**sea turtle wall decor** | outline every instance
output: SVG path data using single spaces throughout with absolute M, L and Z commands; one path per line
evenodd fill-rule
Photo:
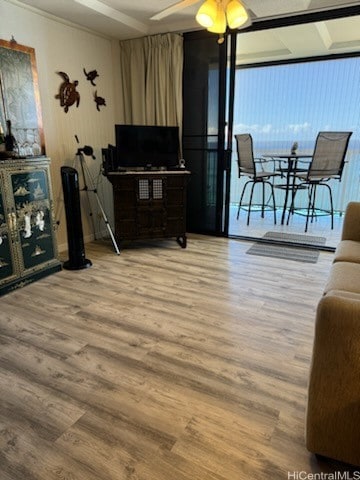
M 76 88 L 79 82 L 76 79 L 74 82 L 70 82 L 69 76 L 64 72 L 58 71 L 60 72 L 55 72 L 63 78 L 63 82 L 61 84 L 59 88 L 59 93 L 54 97 L 60 100 L 60 106 L 64 108 L 65 113 L 67 113 L 70 106 L 74 104 L 78 107 L 80 102 L 80 95 Z
M 97 70 L 93 70 L 88 72 L 87 73 L 84 67 L 83 70 L 83 71 L 85 75 L 87 80 L 94 86 L 96 86 L 95 81 L 94 83 L 95 78 L 99 77 L 99 73 L 98 75 Z
M 106 102 L 104 98 L 97 95 L 97 91 L 95 91 L 94 94 L 94 102 L 95 100 L 97 110 L 100 111 L 100 106 L 106 106 Z

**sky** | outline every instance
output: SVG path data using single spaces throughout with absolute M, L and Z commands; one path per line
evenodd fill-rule
M 328 130 L 353 131 L 352 140 L 360 138 L 360 57 L 353 58 L 300 63 L 274 66 L 241 69 L 237 70 L 236 75 L 234 114 L 234 133 L 251 133 L 255 141 L 271 141 L 278 140 L 297 141 L 314 140 L 318 132 Z

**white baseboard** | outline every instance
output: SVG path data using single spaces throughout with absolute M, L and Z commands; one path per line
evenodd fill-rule
M 107 238 L 109 237 L 109 233 L 106 227 L 105 229 L 99 232 L 96 232 L 96 239 Z M 59 253 L 67 252 L 68 248 L 68 246 L 67 242 L 58 245 L 58 249 Z M 84 237 L 84 244 L 86 244 L 91 242 L 95 240 L 94 234 L 90 234 L 85 236 Z

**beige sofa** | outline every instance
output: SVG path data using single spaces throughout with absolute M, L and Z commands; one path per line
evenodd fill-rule
M 350 202 L 346 208 L 341 240 L 336 250 L 334 260 L 323 296 L 319 302 L 316 315 L 315 334 L 309 384 L 306 424 L 306 446 L 311 452 L 358 466 L 360 465 L 360 202 Z

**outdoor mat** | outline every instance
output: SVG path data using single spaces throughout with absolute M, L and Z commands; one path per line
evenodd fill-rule
M 326 241 L 326 237 L 322 237 L 300 234 L 292 234 L 280 232 L 273 232 L 271 231 L 266 233 L 263 237 L 264 239 L 278 241 L 293 243 L 299 243 L 303 244 L 321 246 L 325 245 Z
M 325 245 L 326 241 L 326 237 L 318 237 L 306 235 L 291 234 L 279 232 L 267 232 L 263 237 L 264 239 L 277 242 L 286 242 L 287 244 L 275 244 L 258 242 L 252 245 L 246 253 L 253 255 L 263 256 L 308 263 L 316 263 L 319 256 L 319 250 L 297 246 L 295 244 L 299 243 L 318 246 Z M 295 243 L 294 246 L 288 244 Z

